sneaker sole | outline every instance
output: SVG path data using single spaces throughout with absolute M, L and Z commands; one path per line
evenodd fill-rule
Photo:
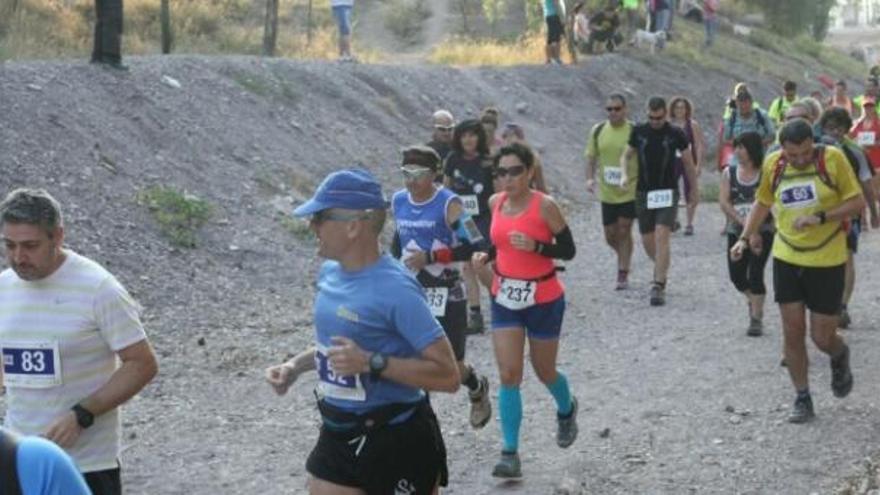
M 812 421 L 815 417 L 815 413 L 811 413 L 803 417 L 789 417 L 787 422 L 794 424 L 803 424 Z
M 497 472 L 493 470 L 492 475 L 493 477 L 509 481 L 521 481 L 523 478 L 522 473 L 512 476 L 505 475 L 502 473 L 497 473 Z

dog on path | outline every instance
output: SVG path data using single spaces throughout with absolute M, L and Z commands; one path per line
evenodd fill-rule
M 667 36 L 665 31 L 651 32 L 639 29 L 635 33 L 633 41 L 634 41 L 634 45 L 640 49 L 648 48 L 649 52 L 653 54 L 664 48 Z

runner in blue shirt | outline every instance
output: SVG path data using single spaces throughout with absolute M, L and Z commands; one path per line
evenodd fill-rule
M 0 427 L 0 493 L 7 495 L 15 494 L 28 495 L 92 495 L 74 463 L 64 451 L 54 443 L 39 437 L 19 437 L 8 430 Z
M 456 392 L 461 381 L 449 341 L 428 306 L 421 286 L 406 269 L 389 255 L 380 254 L 378 239 L 384 224 L 388 203 L 383 197 L 380 184 L 364 169 L 346 169 L 328 175 L 312 198 L 293 212 L 297 217 L 311 216 L 310 224 L 319 241 L 318 255 L 326 259 L 319 273 L 315 309 L 316 344 L 283 364 L 267 369 L 267 379 L 278 394 L 284 394 L 304 371 L 317 370 L 319 381 L 316 391 L 322 422 L 319 438 L 307 461 L 311 493 L 431 493 L 447 481 L 446 456 L 439 425 L 425 394 L 429 390 Z

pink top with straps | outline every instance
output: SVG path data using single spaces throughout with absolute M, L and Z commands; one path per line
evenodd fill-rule
M 555 265 L 552 259 L 536 253 L 517 249 L 511 245 L 509 236 L 511 232 L 519 232 L 537 241 L 548 244 L 553 242 L 553 234 L 546 221 L 541 216 L 541 206 L 544 194 L 538 191 L 531 191 L 532 195 L 526 208 L 518 214 L 509 216 L 502 213 L 502 207 L 507 199 L 507 193 L 501 192 L 492 212 L 492 219 L 490 231 L 490 238 L 497 251 L 496 264 L 491 292 L 493 296 L 497 295 L 500 284 L 500 278 L 506 278 L 524 280 L 538 280 L 536 289 L 535 302 L 539 304 L 554 301 L 564 294 L 564 286 L 555 274 Z

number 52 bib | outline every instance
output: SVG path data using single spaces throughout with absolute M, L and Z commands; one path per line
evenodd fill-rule
M 51 388 L 62 384 L 61 363 L 58 341 L 16 341 L 2 343 L 3 371 L 4 384 L 8 387 L 37 388 Z
M 342 376 L 337 374 L 330 363 L 327 354 L 327 348 L 319 343 L 316 347 L 315 358 L 319 380 L 318 389 L 324 397 L 354 401 L 366 401 L 366 392 L 360 379 L 360 375 L 346 376 Z

